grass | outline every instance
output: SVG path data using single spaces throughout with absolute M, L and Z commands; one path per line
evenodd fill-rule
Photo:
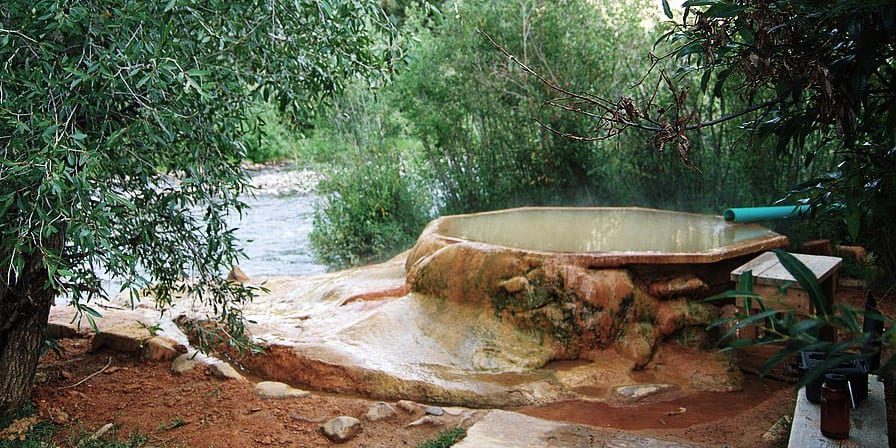
M 61 428 L 49 422 L 40 420 L 33 405 L 28 404 L 12 415 L 0 418 L 0 448 L 46 448 L 55 447 L 56 432 Z M 132 433 L 124 440 L 118 440 L 117 431 L 113 430 L 99 438 L 93 438 L 91 432 L 83 431 L 72 438 L 67 446 L 82 448 L 139 448 L 148 446 L 149 437 L 138 433 Z
M 435 438 L 424 442 L 418 445 L 417 448 L 447 448 L 452 446 L 461 440 L 466 436 L 466 431 L 461 428 L 454 428 L 454 429 L 443 431 Z

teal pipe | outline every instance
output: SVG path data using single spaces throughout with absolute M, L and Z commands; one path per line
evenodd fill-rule
M 724 211 L 723 216 L 726 221 L 741 222 L 748 222 L 783 219 L 793 217 L 801 216 L 809 212 L 811 205 L 801 205 L 799 206 L 752 207 L 750 208 L 729 208 Z

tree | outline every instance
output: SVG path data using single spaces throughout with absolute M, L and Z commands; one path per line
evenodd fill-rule
M 778 154 L 797 155 L 808 168 L 819 154 L 835 151 L 840 160 L 836 170 L 825 176 L 796 186 L 789 196 L 815 204 L 814 213 L 840 219 L 849 239 L 870 245 L 891 282 L 896 276 L 896 186 L 896 68 L 896 5 L 886 0 L 817 1 L 813 0 L 685 0 L 682 14 L 675 18 L 667 0 L 662 0 L 664 11 L 670 20 L 656 45 L 661 52 L 638 86 L 652 85 L 656 93 L 641 100 L 627 96 L 618 97 L 575 91 L 552 82 L 493 41 L 493 45 L 559 95 L 546 103 L 560 111 L 593 118 L 589 133 L 573 133 L 547 126 L 552 132 L 581 141 L 606 140 L 632 129 L 649 132 L 659 152 L 672 147 L 689 168 L 700 170 L 691 160 L 692 136 L 703 129 L 737 120 L 747 132 L 751 148 L 772 145 Z M 690 79 L 700 78 L 701 94 L 724 103 L 746 104 L 712 119 L 702 119 L 698 110 L 688 104 Z M 680 61 L 679 69 L 673 74 L 664 69 L 666 60 Z
M 239 137 L 245 132 L 247 108 L 260 97 L 277 105 L 296 122 L 311 119 L 318 105 L 357 75 L 376 75 L 386 53 L 373 50 L 373 35 L 390 32 L 375 1 L 321 0 L 170 1 L 166 2 L 14 0 L 0 4 L 0 306 L 0 414 L 10 413 L 28 399 L 50 308 L 56 297 L 64 297 L 90 320 L 98 315 L 87 303 L 93 298 L 106 295 L 100 283 L 100 272 L 123 279 L 124 288 L 141 288 L 154 281 L 157 300 L 165 304 L 176 291 L 190 293 L 213 308 L 227 330 L 242 329 L 239 304 L 251 297 L 251 291 L 220 279 L 241 253 L 225 217 L 243 209 L 239 197 L 248 188 L 239 164 L 245 153 Z M 185 274 L 199 281 L 179 282 Z

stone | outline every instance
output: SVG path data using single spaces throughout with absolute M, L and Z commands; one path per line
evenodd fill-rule
M 709 289 L 705 282 L 695 275 L 691 274 L 690 275 L 682 276 L 651 283 L 648 288 L 648 292 L 652 296 L 660 298 L 673 297 L 685 297 L 693 299 L 699 299 L 705 297 Z
M 868 258 L 867 255 L 867 251 L 864 247 L 860 246 L 848 246 L 842 245 L 837 247 L 837 255 L 843 258 L 848 258 L 853 260 L 859 263 L 866 263 Z
M 644 435 L 625 432 L 610 428 L 600 428 L 545 420 L 508 411 L 492 410 L 470 427 L 465 438 L 453 446 L 453 448 L 487 448 L 545 447 L 584 448 L 599 447 L 677 448 L 694 447 L 683 442 L 659 439 Z
M 784 443 L 789 438 L 792 420 L 790 416 L 785 415 L 779 418 L 762 436 L 762 440 L 772 445 L 778 445 Z
M 263 381 L 255 384 L 255 390 L 257 395 L 262 398 L 274 399 L 295 398 L 301 398 L 309 396 L 310 392 L 303 390 L 294 388 L 285 383 L 270 381 Z
M 339 416 L 328 421 L 321 426 L 321 431 L 326 437 L 332 441 L 339 443 L 345 442 L 355 437 L 362 430 L 361 423 L 358 419 L 348 416 Z
M 439 416 L 443 415 L 445 413 L 444 411 L 441 407 L 435 406 L 430 406 L 432 407 L 427 407 L 424 412 L 428 415 Z
M 622 356 L 634 362 L 635 369 L 640 369 L 647 365 L 652 358 L 656 342 L 656 336 L 654 328 L 651 324 L 644 322 L 634 322 L 628 324 L 623 327 L 623 332 L 619 337 L 615 345 L 616 351 Z
M 235 283 L 247 283 L 251 280 L 239 266 L 234 265 L 226 278 L 227 281 Z
M 460 407 L 447 407 L 443 408 L 445 413 L 451 416 L 459 416 L 464 413 L 467 409 Z
M 185 346 L 171 339 L 160 336 L 155 336 L 146 341 L 143 348 L 143 358 L 155 361 L 169 361 L 188 351 Z
M 397 415 L 396 411 L 390 404 L 383 402 L 378 402 L 371 405 L 365 415 L 365 418 L 370 421 L 377 421 L 389 419 Z
M 672 384 L 634 384 L 615 387 L 613 390 L 614 395 L 622 401 L 627 402 L 636 402 L 644 399 L 653 396 L 666 392 L 678 389 L 678 387 Z
M 65 339 L 74 337 L 79 333 L 78 330 L 74 324 L 70 322 L 54 322 L 52 321 L 47 323 L 46 333 L 48 337 L 58 339 Z
M 444 426 L 444 422 L 434 416 L 430 415 L 425 416 L 408 424 L 405 427 L 407 428 L 421 426 L 430 426 L 437 427 Z
M 507 292 L 513 294 L 523 291 L 529 286 L 529 282 L 527 278 L 522 276 L 518 276 L 507 280 L 500 283 L 500 286 Z
M 177 356 L 172 362 L 172 371 L 176 374 L 181 374 L 185 372 L 189 371 L 195 368 L 198 363 L 196 359 L 196 353 L 194 352 L 192 353 L 187 353 Z
M 210 365 L 209 369 L 212 375 L 218 378 L 227 380 L 246 381 L 246 379 L 230 365 L 224 362 L 218 362 Z
M 805 254 L 827 256 L 832 256 L 833 252 L 832 248 L 831 241 L 827 239 L 818 239 L 804 242 L 800 247 L 799 252 Z
M 153 337 L 153 336 L 145 326 L 138 323 L 132 323 L 107 329 L 101 329 L 93 338 L 91 350 L 96 351 L 102 348 L 107 348 L 116 351 L 128 353 L 141 353 L 145 342 Z
M 415 413 L 423 408 L 423 406 L 415 402 L 408 400 L 400 400 L 396 404 L 399 408 L 408 413 Z

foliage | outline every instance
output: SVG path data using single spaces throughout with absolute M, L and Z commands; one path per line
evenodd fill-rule
M 0 419 L 0 448 L 43 448 L 55 445 L 54 440 L 58 438 L 57 432 L 60 428 L 49 422 L 40 420 L 32 403 L 26 403 L 25 405 L 6 417 Z M 71 438 L 71 446 L 82 448 L 136 448 L 147 446 L 149 438 L 139 433 L 132 433 L 124 440 L 119 440 L 117 429 L 113 429 L 97 439 L 91 432 L 82 431 Z M 2 431 L 13 428 L 13 433 L 9 434 Z M 18 424 L 23 426 L 12 428 Z
M 0 448 L 35 448 L 45 446 L 45 442 L 49 440 L 55 429 L 53 425 L 46 422 L 41 422 L 36 415 L 36 411 L 32 403 L 27 403 L 13 412 L 5 414 L 0 414 Z
M 123 288 L 139 288 L 156 280 L 155 295 L 163 305 L 176 293 L 191 292 L 220 316 L 234 335 L 242 326 L 238 306 L 251 292 L 220 277 L 240 256 L 238 243 L 225 223 L 227 214 L 243 209 L 239 196 L 248 186 L 239 165 L 246 153 L 240 139 L 252 106 L 268 100 L 295 122 L 311 121 L 319 105 L 357 74 L 373 75 L 384 60 L 372 48 L 371 33 L 389 32 L 388 25 L 379 23 L 377 2 L 337 0 L 313 1 L 258 0 L 201 2 L 174 0 L 168 2 L 15 0 L 0 5 L 0 258 L 0 310 L 6 319 L 0 327 L 0 350 L 6 350 L 6 334 L 62 292 L 90 319 L 100 315 L 85 302 L 103 294 L 99 274 L 122 278 Z M 185 274 L 200 280 L 196 283 L 179 281 Z
M 415 188 L 413 181 L 408 175 L 400 153 L 392 147 L 386 147 L 380 150 L 357 155 L 354 164 L 331 170 L 318 187 L 322 203 L 316 209 L 310 241 L 318 257 L 326 264 L 337 267 L 351 266 L 382 260 L 413 243 L 426 221 L 423 195 Z
M 298 155 L 297 142 L 302 136 L 297 128 L 286 121 L 274 105 L 264 102 L 253 106 L 250 110 L 247 121 L 244 125 L 246 129 L 245 133 L 240 139 L 246 150 L 246 158 L 253 162 L 259 163 L 293 159 Z
M 556 91 L 515 64 L 521 61 L 552 84 L 573 91 L 598 91 L 628 97 L 636 103 L 672 101 L 673 94 L 664 90 L 654 92 L 650 83 L 638 81 L 652 69 L 675 70 L 672 60 L 657 61 L 645 52 L 631 50 L 654 40 L 655 5 L 651 2 L 526 1 L 514 3 L 471 0 L 447 4 L 445 13 L 427 22 L 425 12 L 406 7 L 401 17 L 406 57 L 387 84 L 366 98 L 353 90 L 328 109 L 328 118 L 315 121 L 313 134 L 298 144 L 300 156 L 326 166 L 359 167 L 352 153 L 384 149 L 380 141 L 390 140 L 402 148 L 403 169 L 416 178 L 414 183 L 433 205 L 431 213 L 445 214 L 471 212 L 524 205 L 634 205 L 713 213 L 732 205 L 766 205 L 778 199 L 790 187 L 832 168 L 832 153 L 817 153 L 814 166 L 805 169 L 801 154 L 783 154 L 774 160 L 775 148 L 766 144 L 750 148 L 748 138 L 733 121 L 690 131 L 691 161 L 703 171 L 697 173 L 681 163 L 675 151 L 656 152 L 650 135 L 624 132 L 609 139 L 568 138 L 595 131 L 595 119 L 551 106 L 557 104 Z M 685 95 L 685 107 L 710 120 L 749 105 L 747 98 Z M 700 90 L 700 80 L 667 77 L 676 90 Z M 482 32 L 501 44 L 513 58 L 501 57 Z M 348 222 L 333 220 L 319 224 L 350 227 Z
M 435 438 L 419 444 L 417 448 L 447 448 L 452 446 L 463 439 L 466 435 L 466 431 L 461 428 L 456 428 L 448 430 L 442 432 Z
M 864 357 L 863 349 L 867 347 L 892 347 L 896 338 L 896 330 L 891 319 L 877 312 L 860 311 L 850 306 L 838 305 L 830 306 L 819 283 L 812 272 L 794 256 L 783 250 L 775 249 L 778 259 L 806 292 L 816 312 L 807 318 L 797 317 L 794 310 L 781 310 L 768 308 L 765 304 L 766 299 L 754 293 L 751 272 L 747 271 L 741 277 L 737 289 L 711 297 L 707 301 L 739 297 L 743 299 L 743 306 L 736 315 L 713 322 L 712 327 L 726 327 L 728 331 L 721 337 L 729 350 L 757 345 L 780 344 L 783 348 L 767 359 L 760 370 L 760 374 L 765 374 L 776 365 L 803 351 L 821 351 L 828 354 L 825 361 L 807 373 L 801 380 L 802 385 L 821 375 L 824 371 L 845 361 Z M 887 329 L 880 336 L 864 331 L 860 319 L 881 321 Z M 755 327 L 759 336 L 755 338 L 733 339 L 738 331 L 749 327 Z M 896 358 L 890 356 L 880 367 L 879 373 L 884 374 L 896 367 Z M 837 342 L 831 337 L 839 332 L 846 337 Z M 756 303 L 759 311 L 754 313 Z
M 739 96 L 748 103 L 724 120 L 741 119 L 753 146 L 773 146 L 775 155 L 798 156 L 805 168 L 816 162 L 817 156 L 835 151 L 838 162 L 831 173 L 797 185 L 790 195 L 814 204 L 816 215 L 840 223 L 851 241 L 870 245 L 891 282 L 896 278 L 896 241 L 893 217 L 896 213 L 896 94 L 893 89 L 896 79 L 892 56 L 896 55 L 896 4 L 885 1 L 835 1 L 785 0 L 750 2 L 739 0 L 691 0 L 684 3 L 684 14 L 673 23 L 674 28 L 664 36 L 674 47 L 669 54 L 684 63 L 687 76 L 700 75 L 703 94 L 721 100 Z M 688 132 L 714 123 L 685 108 L 656 105 L 676 112 L 655 138 L 678 145 L 684 158 L 690 155 Z M 645 120 L 639 117 L 634 127 L 644 127 Z M 839 203 L 846 207 L 828 207 Z
M 617 82 L 612 65 L 625 66 L 627 61 L 619 44 L 634 34 L 646 35 L 644 29 L 610 25 L 591 2 L 577 1 L 552 2 L 526 1 L 519 4 L 479 1 L 456 3 L 456 10 L 433 30 L 420 32 L 419 44 L 410 51 L 407 66 L 400 70 L 394 86 L 393 102 L 413 125 L 412 132 L 422 142 L 423 158 L 431 182 L 440 195 L 438 204 L 443 213 L 478 211 L 515 205 L 554 203 L 587 197 L 587 177 L 592 168 L 587 145 L 562 139 L 544 132 L 531 122 L 542 106 L 538 98 L 545 92 L 540 84 L 529 79 L 511 63 L 496 56 L 478 30 L 486 30 L 502 41 L 513 42 L 524 60 L 533 60 L 549 68 L 565 82 L 584 88 L 597 84 L 611 86 Z

